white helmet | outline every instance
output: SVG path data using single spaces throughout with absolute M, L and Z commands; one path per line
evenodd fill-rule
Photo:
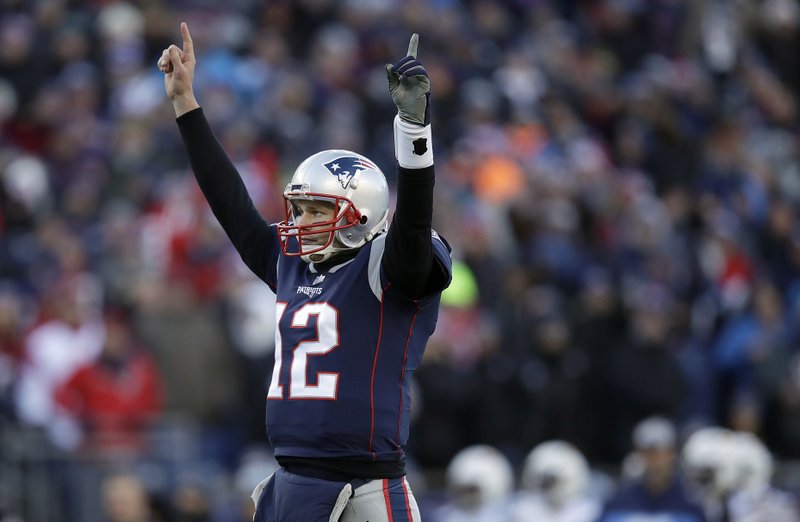
M 334 253 L 358 248 L 387 230 L 389 191 L 385 176 L 377 166 L 364 156 L 348 150 L 326 150 L 310 156 L 299 165 L 284 191 L 286 210 L 286 219 L 277 226 L 281 247 L 285 255 L 300 256 L 307 262 L 312 262 L 310 255 L 315 254 L 315 262 L 325 261 Z M 295 225 L 292 201 L 313 200 L 331 202 L 336 210 L 335 218 L 324 222 L 302 225 Z M 303 247 L 303 237 L 329 232 L 329 239 L 321 245 L 313 245 L 308 248 Z
M 486 504 L 501 500 L 511 492 L 513 485 L 513 470 L 507 458 L 497 449 L 488 445 L 474 445 L 464 449 L 454 456 L 447 468 L 446 479 L 448 488 L 458 501 L 467 507 L 476 509 Z
M 767 488 L 770 484 L 773 468 L 772 456 L 769 450 L 757 436 L 748 432 L 735 432 L 734 457 L 737 464 L 738 478 L 737 485 L 739 489 L 757 493 Z
M 522 470 L 522 487 L 540 492 L 544 499 L 556 506 L 562 506 L 585 491 L 589 477 L 589 467 L 587 461 L 580 451 L 571 444 L 560 440 L 555 440 L 542 443 L 536 446 L 527 456 Z
M 735 443 L 735 435 L 731 430 L 719 427 L 706 427 L 697 430 L 689 436 L 684 445 L 682 453 L 683 465 L 690 481 L 704 497 L 720 499 L 725 497 L 735 489 L 737 480 L 737 471 L 734 459 Z

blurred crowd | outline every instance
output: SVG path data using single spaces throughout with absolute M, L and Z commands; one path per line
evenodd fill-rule
M 452 459 L 446 471 L 447 496 L 445 501 L 431 510 L 429 519 L 435 522 L 704 522 L 800 522 L 800 513 L 795 496 L 771 485 L 774 463 L 769 451 L 760 439 L 752 433 L 717 427 L 698 428 L 681 443 L 675 423 L 664 417 L 654 416 L 643 419 L 635 425 L 631 440 L 632 447 L 615 479 L 593 472 L 582 451 L 564 440 L 545 441 L 534 447 L 523 461 L 518 477 L 508 459 L 496 448 L 483 444 L 473 445 L 463 449 Z
M 443 471 L 464 448 L 490 444 L 518 472 L 533 447 L 560 440 L 620 484 L 637 423 L 656 414 L 672 424 L 677 441 L 710 426 L 756 436 L 780 463 L 800 458 L 800 52 L 800 4 L 795 0 L 269 0 L 0 0 L 0 430 L 9 441 L 42 439 L 65 463 L 49 479 L 101 484 L 88 498 L 108 507 L 87 511 L 114 521 L 113 493 L 161 498 L 160 520 L 240 520 L 249 484 L 272 467 L 264 431 L 264 399 L 272 366 L 274 295 L 244 267 L 207 207 L 193 179 L 155 61 L 170 43 L 180 43 L 179 21 L 189 21 L 196 46 L 196 96 L 266 219 L 280 220 L 282 188 L 301 159 L 324 148 L 351 148 L 373 159 L 393 182 L 392 105 L 383 66 L 401 56 L 411 31 L 421 35 L 419 56 L 431 76 L 437 181 L 434 226 L 454 246 L 454 282 L 444 295 L 439 323 L 415 380 L 414 418 L 409 453 L 422 499 L 447 483 Z M 0 473 L 0 521 L 28 495 Z M 81 507 L 70 494 L 59 516 L 87 522 Z M 12 446 L 4 444 L 0 464 L 13 467 Z M 181 453 L 177 440 L 192 440 L 192 451 Z M 161 465 L 158 481 L 142 479 Z

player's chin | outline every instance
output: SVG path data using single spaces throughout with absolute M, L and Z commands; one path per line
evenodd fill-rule
M 307 238 L 302 240 L 302 245 L 304 250 L 309 251 L 323 248 L 326 244 L 328 238 Z

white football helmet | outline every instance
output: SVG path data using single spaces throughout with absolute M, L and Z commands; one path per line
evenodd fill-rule
M 528 455 L 524 463 L 522 474 L 522 487 L 540 493 L 547 502 L 555 506 L 562 506 L 585 491 L 588 483 L 590 470 L 587 461 L 580 451 L 571 444 L 560 440 L 555 440 L 538 444 Z
M 737 465 L 734 459 L 735 445 L 735 433 L 728 429 L 719 427 L 704 427 L 691 434 L 684 444 L 682 455 L 683 465 L 691 484 L 696 487 L 703 497 L 719 499 L 725 498 L 735 489 L 738 477 Z
M 307 262 L 321 262 L 330 258 L 334 253 L 358 248 L 387 230 L 389 191 L 385 176 L 377 166 L 364 156 L 348 150 L 326 150 L 310 156 L 299 165 L 284 191 L 286 214 L 285 220 L 278 225 L 278 233 L 282 250 L 287 256 L 299 256 Z M 323 222 L 301 225 L 295 225 L 293 202 L 298 200 L 326 201 L 334 204 L 335 218 Z M 328 232 L 329 239 L 321 244 L 303 245 L 303 238 Z
M 464 449 L 454 456 L 447 468 L 446 477 L 447 486 L 457 503 L 468 509 L 475 509 L 492 502 L 500 501 L 511 492 L 514 480 L 512 467 L 507 458 L 497 449 L 488 445 L 474 445 Z

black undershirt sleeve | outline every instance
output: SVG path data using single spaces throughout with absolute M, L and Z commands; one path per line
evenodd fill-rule
M 442 289 L 447 279 L 446 269 L 437 261 L 433 253 L 431 229 L 433 208 L 434 166 L 420 169 L 408 169 L 398 166 L 397 200 L 395 213 L 388 232 L 382 263 L 382 267 L 389 282 L 410 299 L 419 299 Z
M 266 280 L 266 268 L 270 252 L 278 246 L 273 240 L 269 225 L 258 212 L 253 203 L 239 174 L 213 133 L 201 108 L 197 108 L 177 118 L 177 123 L 188 154 L 191 166 L 197 181 L 214 214 L 247 266 L 257 275 L 271 285 L 276 282 Z

